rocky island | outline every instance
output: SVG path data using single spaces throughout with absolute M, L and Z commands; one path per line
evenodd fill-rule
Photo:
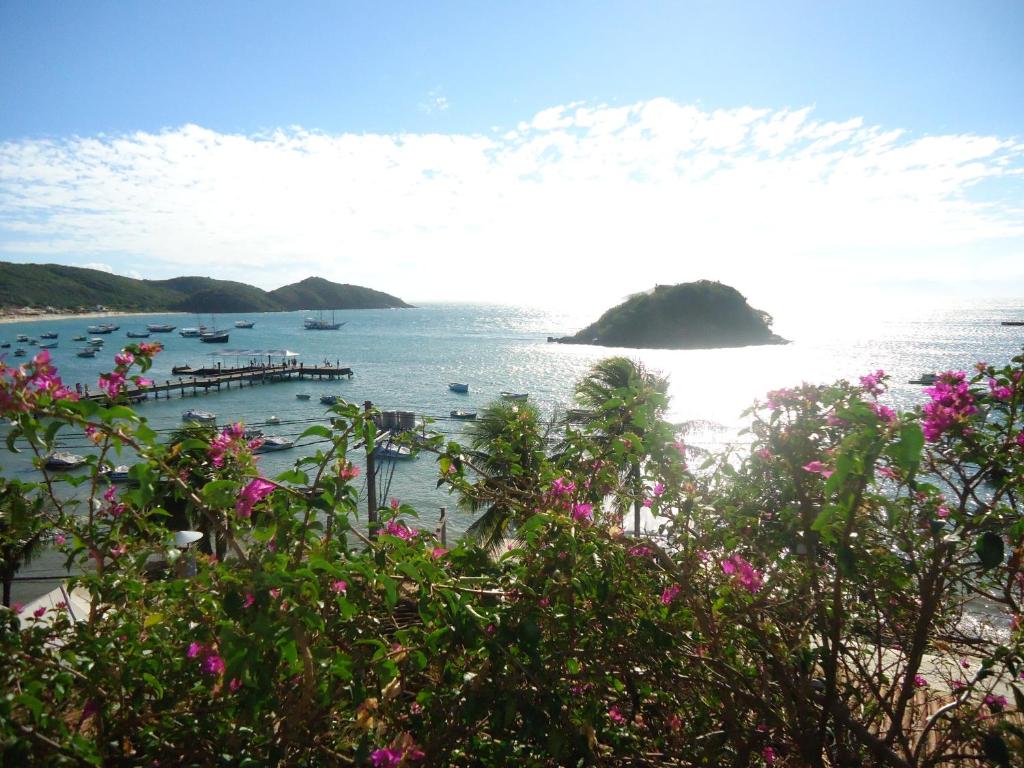
M 736 289 L 718 282 L 703 280 L 675 285 L 657 285 L 653 290 L 632 296 L 621 304 L 608 310 L 594 323 L 572 336 L 548 339 L 559 343 L 638 348 L 682 349 L 700 349 L 788 343 L 771 331 L 772 317 L 766 312 L 752 308 Z

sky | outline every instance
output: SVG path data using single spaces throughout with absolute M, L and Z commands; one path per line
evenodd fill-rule
M 269 289 L 313 275 L 385 290 L 410 301 L 452 300 L 562 304 L 611 302 L 657 284 L 709 278 L 733 285 L 761 305 L 813 296 L 1024 296 L 1024 2 L 727 2 L 288 2 L 66 2 L 0 0 L 0 260 L 70 264 L 154 279 L 190 274 L 240 280 Z

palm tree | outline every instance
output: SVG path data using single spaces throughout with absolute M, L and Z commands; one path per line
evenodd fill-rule
M 478 480 L 461 494 L 458 502 L 460 507 L 474 513 L 482 512 L 467 530 L 467 535 L 488 549 L 496 549 L 506 537 L 530 512 L 530 501 L 533 497 L 541 467 L 545 460 L 544 447 L 545 440 L 536 408 L 527 403 L 496 401 L 485 408 L 478 419 L 467 426 L 470 445 L 469 463 L 479 476 Z
M 668 379 L 646 368 L 641 362 L 620 356 L 600 360 L 576 386 L 576 400 L 584 409 L 580 419 L 583 425 L 599 443 L 608 444 L 629 431 L 642 438 L 662 419 L 667 403 Z M 637 536 L 640 531 L 640 495 L 641 465 L 639 460 L 632 463 L 626 478 L 634 498 L 634 529 Z

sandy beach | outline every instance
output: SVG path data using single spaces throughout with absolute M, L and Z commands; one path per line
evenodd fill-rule
M 183 315 L 189 313 L 175 312 L 143 312 L 121 311 L 105 311 L 103 312 L 66 313 L 20 314 L 5 314 L 0 317 L 0 324 L 41 321 L 47 321 L 64 320 L 73 318 L 92 319 L 115 317 L 139 317 L 177 315 Z

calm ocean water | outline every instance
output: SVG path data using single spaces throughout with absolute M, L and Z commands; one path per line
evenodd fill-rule
M 325 414 L 318 397 L 331 392 L 359 404 L 368 399 L 384 410 L 407 410 L 437 420 L 433 427 L 457 439 L 465 425 L 447 418 L 452 409 L 479 410 L 504 390 L 526 392 L 545 415 L 570 405 L 574 384 L 597 360 L 617 353 L 632 356 L 671 378 L 672 421 L 701 421 L 722 425 L 690 434 L 688 441 L 713 450 L 734 442 L 742 410 L 771 389 L 805 382 L 829 382 L 882 368 L 894 376 L 888 403 L 906 409 L 922 402 L 922 387 L 907 383 L 924 372 L 970 367 L 977 360 L 998 362 L 1022 351 L 1024 328 L 999 325 L 1003 319 L 1024 320 L 1024 300 L 989 300 L 902 308 L 900 315 L 858 312 L 831 315 L 795 307 L 775 312 L 775 330 L 793 343 L 783 346 L 697 351 L 623 350 L 546 343 L 546 336 L 571 334 L 597 317 L 595 312 L 552 311 L 525 307 L 433 303 L 413 309 L 340 311 L 335 318 L 346 323 L 339 331 L 304 331 L 304 312 L 216 316 L 215 326 L 232 329 L 229 343 L 215 347 L 173 333 L 152 335 L 166 344 L 150 375 L 159 381 L 170 378 L 172 365 L 246 362 L 251 355 L 210 357 L 221 349 L 288 349 L 310 364 L 329 360 L 354 369 L 352 380 L 291 382 L 141 403 L 138 410 L 156 430 L 179 428 L 183 409 L 196 407 L 216 413 L 219 425 L 239 420 L 270 433 L 294 437 Z M 147 323 L 166 322 L 180 327 L 211 323 L 210 316 L 178 315 L 115 318 L 121 329 L 106 337 L 107 347 L 93 360 L 77 358 L 74 337 L 101 320 L 74 319 L 0 325 L 0 339 L 13 342 L 19 332 L 35 337 L 46 331 L 59 332 L 59 347 L 51 352 L 65 382 L 95 385 L 129 330 L 143 330 Z M 418 507 L 423 527 L 432 528 L 441 505 L 450 507 L 450 535 L 458 536 L 471 521 L 456 510 L 454 500 L 434 488 L 436 476 L 434 457 L 424 453 L 415 460 L 396 464 L 388 494 Z M 289 467 L 303 452 L 299 446 L 294 451 L 263 455 L 260 463 L 268 476 Z M 37 476 L 25 457 L 0 452 L 0 471 L 28 478 Z M 64 442 L 69 451 L 87 452 L 83 439 L 69 434 Z M 446 385 L 453 380 L 470 384 L 468 395 L 453 394 Z M 52 571 L 52 558 L 43 558 L 25 573 Z M 253 330 L 232 328 L 239 318 L 256 321 Z M 282 420 L 280 425 L 265 425 L 271 414 Z M 296 399 L 298 391 L 313 395 L 307 402 Z M 31 596 L 20 584 L 18 600 Z M 45 592 L 53 583 L 29 591 Z

